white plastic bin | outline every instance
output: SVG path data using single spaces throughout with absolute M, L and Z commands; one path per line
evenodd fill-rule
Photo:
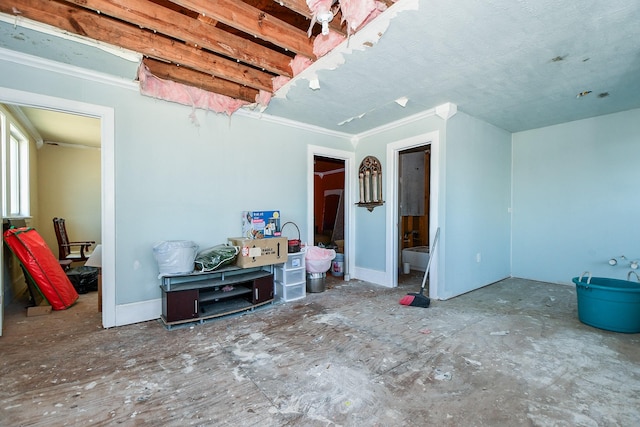
M 287 270 L 276 268 L 275 271 L 275 280 L 279 281 L 286 285 L 297 283 L 304 282 L 305 278 L 305 267 L 295 269 Z
M 276 281 L 275 295 L 277 300 L 281 300 L 287 302 L 297 300 L 306 297 L 305 286 L 305 282 L 297 284 L 291 285 L 285 285 L 278 281 Z

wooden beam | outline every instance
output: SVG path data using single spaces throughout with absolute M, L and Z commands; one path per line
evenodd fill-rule
M 18 10 L 21 16 L 81 35 L 135 51 L 150 57 L 178 64 L 243 85 L 272 92 L 272 75 L 214 54 L 192 47 L 158 34 L 122 22 L 75 6 L 62 4 L 52 0 L 14 0 L 9 4 L 0 1 L 0 11 L 13 15 L 14 8 Z
M 98 12 L 182 41 L 190 45 L 203 48 L 277 74 L 291 77 L 290 57 L 248 40 L 212 26 L 193 18 L 146 0 L 62 0 L 80 7 Z
M 208 91 L 253 103 L 258 93 L 255 89 L 239 85 L 210 75 L 172 64 L 159 61 L 149 58 L 145 58 L 143 62 L 152 74 L 160 78 L 173 81 L 195 87 Z
M 171 2 L 190 9 L 200 14 L 218 21 L 235 28 L 247 34 L 260 38 L 290 51 L 315 59 L 313 52 L 313 39 L 308 38 L 306 32 L 295 27 L 239 0 L 170 0 Z

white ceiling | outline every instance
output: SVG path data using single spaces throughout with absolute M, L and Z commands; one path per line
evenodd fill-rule
M 640 0 L 400 0 L 385 13 L 390 24 L 376 45 L 364 48 L 354 43 L 355 35 L 343 54 L 335 51 L 318 61 L 314 68 L 333 67 L 339 54 L 345 62 L 333 70 L 317 70 L 320 90 L 311 90 L 305 77 L 294 82 L 284 98 L 274 98 L 265 113 L 350 134 L 358 134 L 449 102 L 456 104 L 458 109 L 511 132 L 541 127 L 640 107 Z M 408 98 L 405 108 L 394 101 L 402 97 Z M 584 91 L 592 91 L 587 96 L 577 97 Z
M 456 104 L 459 110 L 511 132 L 526 130 L 640 107 L 640 0 L 401 0 L 345 43 L 321 59 L 277 93 L 263 113 L 355 136 L 423 112 L 448 102 Z M 24 111 L 33 120 L 45 140 L 94 145 L 90 137 L 81 135 L 81 130 L 87 122 L 99 140 L 99 122 L 83 117 L 66 129 L 61 116 L 46 119 L 41 112 Z M 310 90 L 309 81 L 317 77 L 320 89 Z M 406 97 L 405 107 L 395 101 Z M 592 91 L 583 97 L 577 95 L 586 91 Z
M 29 107 L 21 107 L 22 112 L 33 126 L 38 132 L 44 143 L 55 144 L 71 144 L 89 147 L 101 147 L 100 119 L 48 110 Z

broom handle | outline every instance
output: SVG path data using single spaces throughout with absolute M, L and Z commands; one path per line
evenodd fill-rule
M 425 287 L 427 278 L 430 270 L 431 263 L 433 258 L 432 254 L 435 253 L 436 246 L 438 241 L 439 237 L 440 228 L 438 227 L 436 231 L 436 232 L 432 246 L 429 249 L 429 257 L 428 262 L 423 279 L 421 287 L 420 294 L 423 292 Z

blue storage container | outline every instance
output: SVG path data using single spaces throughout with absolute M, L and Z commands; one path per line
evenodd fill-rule
M 640 333 L 640 283 L 616 279 L 596 277 L 581 277 L 571 279 L 576 284 L 578 315 L 581 322 L 594 327 L 615 332 L 632 333 Z

